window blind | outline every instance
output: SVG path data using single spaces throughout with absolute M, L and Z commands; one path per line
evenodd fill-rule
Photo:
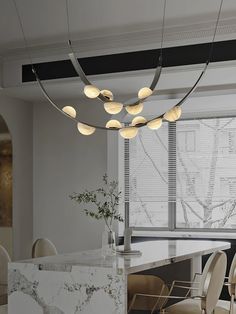
M 176 174 L 177 178 L 176 221 L 177 228 L 203 228 L 207 229 L 218 228 L 235 228 L 236 224 L 235 214 L 236 214 L 236 147 L 236 118 L 230 117 L 228 118 L 216 118 L 189 120 L 178 121 L 176 124 L 176 138 L 177 170 Z
M 227 118 L 194 119 L 183 120 L 172 123 L 164 122 L 162 128 L 153 132 L 146 128 L 140 129 L 137 138 L 125 141 L 125 201 L 129 209 L 129 222 L 132 227 L 141 228 L 196 229 L 232 229 L 236 227 L 236 117 Z
M 125 198 L 129 203 L 129 214 L 130 225 L 134 227 L 168 227 L 168 124 L 164 123 L 161 129 L 153 132 L 147 128 L 140 129 L 138 135 L 135 139 L 129 140 L 128 146 L 125 142 Z

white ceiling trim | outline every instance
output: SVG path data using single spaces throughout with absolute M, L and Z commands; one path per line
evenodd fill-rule
M 180 97 L 194 84 L 204 65 L 191 65 L 182 67 L 164 68 L 157 90 L 153 98 L 163 99 Z M 120 101 L 133 97 L 135 92 L 141 87 L 148 83 L 153 75 L 153 70 L 145 70 L 143 71 L 136 71 L 123 73 L 107 74 L 96 76 L 90 76 L 93 83 L 102 89 L 107 88 L 111 89 Z M 236 61 L 229 61 L 211 64 L 207 72 L 198 89 L 197 94 L 219 93 L 236 93 L 235 75 Z M 44 82 L 46 88 L 51 97 L 56 101 L 65 100 L 65 103 L 73 103 L 72 99 L 77 104 L 86 102 L 87 104 L 88 100 L 82 93 L 83 85 L 78 78 L 71 78 L 69 79 L 52 80 Z M 43 101 L 44 97 L 36 82 L 31 82 L 9 87 L 2 89 L 3 94 L 29 101 Z
M 73 41 L 74 50 L 78 52 L 80 57 L 100 55 L 150 49 L 159 48 L 161 39 L 161 29 L 155 27 L 155 25 L 148 23 L 149 24 L 136 25 L 136 27 L 129 28 L 123 33 L 106 34 L 102 36 L 96 33 L 81 33 L 78 37 L 82 39 Z M 185 45 L 210 41 L 213 35 L 215 24 L 214 20 L 203 23 L 179 26 L 166 27 L 165 31 L 164 46 L 167 47 Z M 30 48 L 32 57 L 36 58 L 53 59 L 51 57 L 62 58 L 68 55 L 68 47 L 66 42 L 59 42 L 61 43 L 42 45 L 35 43 Z M 217 34 L 216 41 L 234 39 L 236 38 L 236 18 L 228 18 L 220 21 Z M 10 50 L 2 54 L 3 60 L 7 61 L 25 59 L 26 55 L 26 52 L 24 48 L 20 48 Z

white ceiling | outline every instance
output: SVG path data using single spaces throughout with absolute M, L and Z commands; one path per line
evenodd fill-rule
M 114 34 L 121 34 L 128 31 L 141 30 L 156 27 L 160 27 L 163 13 L 163 0 L 68 0 L 70 13 L 70 21 L 72 37 L 75 40 L 92 37 L 97 37 Z M 65 0 L 16 0 L 21 15 L 27 39 L 29 40 L 30 45 L 44 45 L 63 42 L 67 40 L 66 30 L 67 32 L 66 21 Z M 195 23 L 204 22 L 215 19 L 220 4 L 220 0 L 167 0 L 167 6 L 166 21 L 167 27 L 172 25 L 186 25 Z M 22 35 L 19 26 L 16 14 L 12 0 L 0 0 L 0 55 L 4 55 L 8 49 L 23 47 Z M 224 0 L 222 19 L 236 17 L 236 0 Z
M 158 47 L 158 40 L 160 43 L 160 30 L 163 14 L 163 6 L 164 0 L 68 0 L 69 8 L 71 35 L 74 43 L 78 42 L 75 50 L 80 52 L 80 56 L 84 56 L 154 48 Z M 29 44 L 35 62 L 54 60 L 59 48 L 67 43 L 66 0 L 15 0 L 19 8 L 26 36 Z M 38 101 L 43 100 L 42 94 L 38 87 L 35 83 L 21 84 L 21 64 L 27 62 L 24 44 L 13 2 L 13 0 L 0 0 L 0 54 L 3 58 L 3 67 L 2 93 L 29 101 Z M 165 38 L 165 45 L 172 40 L 175 45 L 192 44 L 192 38 L 197 42 L 209 41 L 212 37 L 216 18 L 221 0 L 167 0 Z M 118 95 L 125 95 L 129 94 L 150 82 L 154 70 L 137 73 L 114 74 L 90 78 L 99 86 L 112 89 Z M 69 99 L 81 97 L 82 86 L 77 78 L 44 82 L 52 98 L 58 99 Z M 224 0 L 221 18 L 221 27 L 216 38 L 223 40 L 236 38 L 236 0 Z M 181 79 L 181 86 L 177 86 L 181 75 L 180 69 L 172 70 L 178 75 L 170 81 L 170 76 L 164 75 L 158 87 L 163 90 L 190 86 L 194 81 L 197 72 L 188 72 L 186 81 Z M 62 51 L 58 59 L 67 57 L 68 49 Z M 228 84 L 234 84 L 235 80 L 228 75 L 229 80 Z M 213 84 L 224 84 L 224 82 L 218 81 Z M 216 73 L 221 77 L 220 73 Z

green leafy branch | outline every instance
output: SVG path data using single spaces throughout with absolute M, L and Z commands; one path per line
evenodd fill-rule
M 73 200 L 79 204 L 91 204 L 97 209 L 91 210 L 86 208 L 82 209 L 85 213 L 88 216 L 99 220 L 103 219 L 106 225 L 111 232 L 112 228 L 112 225 L 115 220 L 120 222 L 124 221 L 118 210 L 118 206 L 121 198 L 121 193 L 118 189 L 118 181 L 113 181 L 109 182 L 107 174 L 103 175 L 103 185 L 102 187 L 92 191 L 85 190 L 83 193 L 74 193 L 70 195 L 70 199 Z

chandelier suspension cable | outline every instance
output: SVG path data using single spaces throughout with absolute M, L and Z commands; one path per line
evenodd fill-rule
M 20 27 L 24 42 L 26 52 L 32 66 L 33 66 L 33 63 L 31 54 L 27 39 L 26 38 L 25 32 L 24 29 L 23 24 L 19 10 L 15 0 L 12 0 L 18 20 Z
M 161 115 L 147 121 L 144 117 L 143 119 L 146 121 L 142 121 L 130 127 L 122 127 L 121 122 L 117 121 L 121 126 L 109 127 L 99 126 L 89 123 L 80 121 L 76 117 L 76 112 L 73 107 L 67 107 L 71 109 L 75 112 L 67 112 L 62 109 L 53 101 L 45 89 L 37 73 L 33 63 L 28 43 L 26 38 L 22 21 L 19 10 L 16 3 L 16 0 L 12 0 L 15 6 L 16 11 L 22 33 L 24 40 L 26 50 L 30 60 L 33 72 L 38 83 L 40 88 L 47 99 L 55 108 L 67 117 L 76 122 L 79 130 L 82 134 L 87 135 L 93 134 L 95 132 L 96 128 L 104 130 L 120 131 L 121 136 L 128 138 L 132 138 L 123 136 L 122 132 L 126 129 L 129 133 L 130 129 L 135 129 L 135 136 L 137 133 L 138 128 L 150 125 L 150 129 L 155 129 L 151 127 L 152 123 L 158 120 L 166 119 L 168 121 L 174 121 L 180 117 L 181 111 L 180 107 L 189 97 L 195 90 L 204 75 L 213 55 L 213 51 L 214 43 L 217 32 L 219 22 L 224 0 L 221 0 L 213 36 L 209 53 L 205 66 L 197 80 L 193 86 L 181 100 L 174 106 L 169 110 Z M 164 25 L 165 19 L 163 16 L 163 22 L 161 52 L 162 56 L 162 51 L 164 36 Z M 169 116 L 174 114 L 175 120 L 169 120 Z M 85 133 L 83 133 L 84 130 L 80 130 L 81 125 L 86 128 Z M 164 14 L 165 16 L 166 4 L 166 0 L 165 0 L 164 7 Z M 68 27 L 68 34 L 70 40 L 70 32 Z M 162 125 L 159 123 L 159 127 Z M 146 99 L 147 97 L 143 98 Z M 68 5 L 67 8 L 68 11 Z M 131 131 L 134 132 L 134 130 Z
M 217 32 L 219 22 L 222 9 L 223 3 L 224 0 L 221 0 L 220 5 L 218 12 L 212 40 L 208 57 L 204 67 L 198 78 L 195 83 L 192 87 L 186 94 L 174 107 L 178 107 L 182 105 L 196 89 L 198 85 L 205 73 L 211 60 L 213 53 L 214 43 Z M 162 56 L 164 37 L 165 22 L 166 8 L 166 0 L 164 0 L 164 5 L 163 14 L 162 25 L 161 46 L 160 56 L 159 61 L 160 59 L 162 63 Z M 73 65 L 79 76 L 80 76 L 80 72 L 78 70 L 80 66 L 81 69 L 81 67 L 77 59 L 74 54 L 70 54 L 71 60 Z M 141 127 L 146 125 L 150 122 L 159 118 L 163 118 L 165 114 L 164 112 L 164 114 L 142 123 L 139 124 L 141 125 L 136 125 L 136 127 Z M 67 6 L 67 12 L 68 32 L 69 30 L 69 19 L 68 4 L 68 0 L 66 0 Z M 158 78 L 156 83 L 158 82 L 161 72 L 161 68 L 159 72 L 158 69 L 155 71 L 159 73 Z M 132 105 L 136 105 L 140 103 L 140 100 L 137 101 L 132 103 Z M 131 105 L 128 100 L 128 102 L 123 105 L 125 106 Z M 141 99 L 142 103 L 147 97 L 143 99 Z M 153 82 L 155 80 L 155 76 L 154 78 Z M 156 84 L 154 87 L 155 88 Z
M 196 89 L 198 85 L 205 73 L 212 58 L 213 54 L 214 44 L 217 32 L 221 14 L 224 0 L 221 0 L 220 5 L 218 12 L 214 30 L 214 32 L 212 40 L 210 44 L 210 49 L 208 57 L 204 67 L 198 78 L 195 83 L 192 87 L 184 96 L 172 109 L 176 107 L 178 107 L 184 104 L 189 97 Z M 139 126 L 144 126 L 153 121 L 159 118 L 161 119 L 164 118 L 165 114 L 166 113 L 154 118 L 147 121 L 141 125 Z
M 18 20 L 23 38 L 26 52 L 31 64 L 32 70 L 33 73 L 40 88 L 46 99 L 50 102 L 53 107 L 61 113 L 68 118 L 69 118 L 76 123 L 80 123 L 95 128 L 105 130 L 107 130 L 107 128 L 102 126 L 97 125 L 88 123 L 78 119 L 69 115 L 61 109 L 60 109 L 59 105 L 56 104 L 49 95 L 43 85 L 39 77 L 35 67 L 33 61 L 31 53 L 25 33 L 20 13 L 17 5 L 16 0 L 12 0 L 14 5 Z
M 220 5 L 220 7 L 218 13 L 215 27 L 213 36 L 212 40 L 209 54 L 208 59 L 208 63 L 210 63 L 213 55 L 214 44 L 218 28 L 218 26 L 220 21 L 221 11 L 222 13 L 223 1 L 225 0 L 221 0 Z

